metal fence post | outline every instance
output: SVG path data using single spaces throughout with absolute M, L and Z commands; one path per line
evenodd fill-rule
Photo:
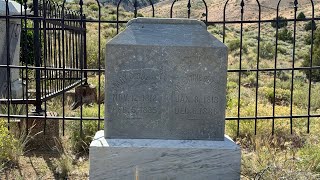
M 81 16 L 83 25 L 83 29 L 85 29 L 84 31 L 83 46 L 84 46 L 83 49 L 84 53 L 83 51 L 84 54 L 83 61 L 85 72 L 84 70 L 84 75 L 85 81 L 84 85 L 88 85 L 87 68 L 88 70 L 87 63 L 87 51 L 86 40 L 87 42 L 86 38 L 86 15 L 83 15 Z M 99 65 L 100 67 L 100 64 Z
M 39 8 L 38 0 L 33 0 L 34 14 L 34 35 L 33 39 L 34 43 L 34 59 L 36 70 L 35 74 L 36 84 L 36 100 L 35 107 L 36 107 L 35 111 L 36 113 L 40 113 L 42 111 L 41 104 L 42 104 L 41 99 L 41 73 L 39 67 L 40 69 L 41 63 L 41 57 L 40 34 L 39 19 L 39 11 L 38 6 Z

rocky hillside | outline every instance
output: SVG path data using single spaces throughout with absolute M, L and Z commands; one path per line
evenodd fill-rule
M 208 21 L 218 21 L 223 19 L 223 8 L 227 0 L 205 0 L 208 8 Z M 261 10 L 262 19 L 268 19 L 272 18 L 276 16 L 276 12 L 278 0 L 260 0 Z M 258 19 L 259 10 L 257 0 L 244 0 L 244 8 L 245 12 L 244 17 L 245 20 L 254 19 Z M 228 20 L 240 20 L 240 12 L 241 8 L 240 6 L 241 0 L 229 0 L 226 10 L 226 16 Z M 281 0 L 279 11 L 280 13 L 279 15 L 289 18 L 293 18 L 294 14 L 294 0 Z M 156 16 L 161 17 L 169 17 L 172 0 L 165 0 L 160 2 L 155 5 L 155 12 Z M 205 8 L 204 4 L 202 0 L 191 0 L 191 17 L 198 19 L 202 18 L 205 12 Z M 187 0 L 180 0 L 175 3 L 173 10 L 173 17 L 187 17 Z M 311 5 L 310 0 L 298 0 L 298 14 L 301 10 L 307 17 L 311 15 Z M 315 8 L 316 12 L 316 16 L 320 16 L 319 11 L 316 10 L 320 8 L 320 0 L 314 0 Z M 145 7 L 140 11 L 144 14 L 150 14 L 151 8 L 149 7 Z
M 122 0 L 121 5 L 125 10 L 132 11 L 134 10 L 134 4 L 135 0 Z M 142 8 L 150 5 L 150 1 L 148 0 L 138 0 L 136 1 L 139 8 Z M 100 2 L 106 5 L 112 5 L 117 6 L 117 5 L 119 1 L 120 0 L 101 0 Z M 152 0 L 152 3 L 155 4 L 161 1 L 162 0 Z

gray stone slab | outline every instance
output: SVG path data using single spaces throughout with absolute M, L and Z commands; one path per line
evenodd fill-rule
M 106 105 L 105 116 L 105 137 L 110 138 L 136 138 L 165 139 L 189 139 L 224 140 L 224 135 L 226 92 L 227 57 L 227 47 L 208 32 L 202 22 L 194 20 L 176 19 L 143 19 L 131 20 L 126 30 L 107 43 L 106 50 L 106 78 L 105 101 Z
M 7 57 L 9 56 L 9 65 L 19 65 L 20 53 L 20 45 L 21 23 L 21 19 L 9 19 L 9 25 L 8 27 L 5 18 L 0 18 L 0 65 L 7 65 L 8 63 Z M 8 76 L 8 71 L 6 67 L 0 67 L 0 98 L 7 97 L 8 81 L 10 81 L 11 97 L 18 98 L 22 96 L 22 82 L 19 78 L 19 69 L 13 68 L 9 68 L 10 79 Z M 19 3 L 8 0 L 9 11 L 9 15 L 19 15 L 25 12 L 21 12 L 21 6 Z M 6 9 L 6 4 L 4 0 L 0 0 L 0 16 L 6 16 L 5 7 Z M 10 51 L 8 56 L 7 49 Z M 8 33 L 6 32 L 8 28 Z
M 115 180 L 134 180 L 132 179 L 147 180 L 153 179 L 160 180 L 166 180 L 170 179 L 181 180 L 210 180 L 214 179 L 219 180 L 240 179 L 240 172 L 241 152 L 239 146 L 234 143 L 229 137 L 225 136 L 224 141 L 188 140 L 170 140 L 148 139 L 105 139 L 103 131 L 98 131 L 94 139 L 90 146 L 90 170 L 89 175 L 92 180 L 106 179 Z

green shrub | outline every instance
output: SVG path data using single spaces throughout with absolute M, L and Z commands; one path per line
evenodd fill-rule
M 313 52 L 312 66 L 320 66 L 320 49 L 316 47 L 320 47 L 320 31 L 319 29 L 315 32 L 315 36 Z M 307 76 L 307 79 L 311 78 L 311 81 L 318 82 L 320 81 L 320 70 L 318 69 L 313 69 L 312 71 L 311 69 L 311 74 L 309 70 L 305 70 L 301 71 Z M 302 66 L 305 67 L 310 67 L 310 52 L 304 59 L 302 63 Z
M 309 144 L 307 145 L 299 151 L 300 156 L 301 154 L 302 159 L 301 164 L 307 169 L 309 169 L 314 172 L 320 173 L 320 147 L 319 145 L 315 145 Z
M 317 28 L 315 21 L 310 21 L 306 24 L 305 25 L 304 29 L 307 31 L 314 30 L 318 29 Z
M 229 51 L 232 51 L 230 52 L 238 50 L 239 52 L 240 48 L 241 43 L 240 45 L 240 39 L 233 39 L 235 40 L 231 40 L 228 44 Z M 244 43 L 242 43 L 242 47 L 243 53 L 247 53 L 248 51 L 247 45 Z
M 7 126 L 8 124 L 6 119 L 1 119 L 0 117 L 0 165 L 6 163 L 11 163 L 15 164 L 18 163 L 18 160 L 21 155 L 23 155 L 25 148 L 26 144 L 30 139 L 31 137 L 23 131 L 19 132 L 20 131 L 9 131 Z M 17 115 L 21 115 L 26 113 L 25 105 L 23 105 L 11 104 L 10 106 L 4 105 L 0 105 L 0 113 L 3 114 L 7 114 L 9 109 L 11 114 Z M 10 128 L 12 129 L 16 129 L 20 128 L 14 123 L 10 123 Z M 29 132 L 30 133 L 32 128 L 33 127 L 30 127 Z
M 0 164 L 5 164 L 3 163 L 11 162 L 16 163 L 18 159 L 21 154 L 19 151 L 19 145 L 18 147 L 19 142 L 8 130 L 6 124 L 7 124 L 5 120 L 4 119 L 0 119 Z
M 235 40 L 230 41 L 228 44 L 229 51 L 233 51 L 237 50 L 240 46 L 240 40 L 239 39 L 235 39 Z
M 228 81 L 227 84 L 227 108 L 232 108 L 236 106 L 237 106 L 237 98 L 236 98 L 233 96 L 236 91 L 238 87 L 238 84 L 236 82 Z
M 312 43 L 311 38 L 311 34 L 307 34 L 304 39 L 305 44 L 307 45 L 311 45 L 311 41 Z
M 282 81 L 286 81 L 289 80 L 289 76 L 288 75 L 285 71 L 279 70 L 276 72 L 276 76 Z
M 267 59 L 272 59 L 274 56 L 274 45 L 269 42 L 267 43 L 263 42 L 262 44 L 261 42 L 261 46 L 260 55 L 261 57 Z
M 96 4 L 91 4 L 89 7 L 90 10 L 94 11 L 98 11 L 99 10 L 99 6 Z
M 287 26 L 288 23 L 286 18 L 284 17 L 279 16 L 278 19 L 278 28 L 288 27 Z M 277 18 L 272 19 L 276 21 L 271 22 L 271 26 L 274 28 L 277 28 Z
M 252 88 L 257 86 L 256 73 L 251 73 L 246 76 L 248 77 L 244 77 L 242 81 L 242 86 L 249 88 Z
M 284 41 L 288 42 L 292 42 L 293 41 L 292 32 L 290 31 L 286 28 L 284 29 L 280 31 L 279 31 L 278 35 L 278 39 Z
M 285 54 L 287 54 L 287 49 L 289 49 L 281 45 L 278 45 L 278 50 L 277 48 L 278 52 L 278 53 Z
M 99 68 L 99 55 L 98 57 L 99 46 L 98 35 L 96 34 L 92 34 L 87 37 L 89 37 L 87 41 L 87 64 L 88 68 Z M 105 62 L 104 58 L 105 52 L 105 46 L 101 45 L 104 44 L 105 44 L 107 40 L 107 38 L 110 38 L 110 36 L 113 36 L 112 32 L 107 31 L 105 32 L 109 34 L 102 34 L 100 38 L 100 46 L 100 67 L 104 67 L 104 62 Z M 109 28 L 109 30 L 111 30 L 112 31 L 114 29 Z
M 287 105 L 289 104 L 290 96 L 290 90 L 285 89 L 277 88 L 275 92 L 275 99 L 274 96 L 274 89 L 271 87 L 262 87 L 261 90 L 265 97 L 265 99 L 266 97 L 271 104 L 273 104 L 274 103 L 278 105 Z
M 297 19 L 305 19 L 306 17 L 304 13 L 302 12 L 301 11 L 298 15 Z

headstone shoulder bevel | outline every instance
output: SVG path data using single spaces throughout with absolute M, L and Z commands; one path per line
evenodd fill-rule
M 111 45 L 124 45 L 147 46 L 160 46 L 173 47 L 177 46 L 186 47 L 196 47 L 227 48 L 226 46 L 206 30 L 205 25 L 202 21 L 186 19 L 166 19 L 144 18 L 138 18 L 132 20 L 128 22 L 128 27 L 121 33 L 121 37 L 119 34 L 112 39 L 107 43 L 107 47 Z

